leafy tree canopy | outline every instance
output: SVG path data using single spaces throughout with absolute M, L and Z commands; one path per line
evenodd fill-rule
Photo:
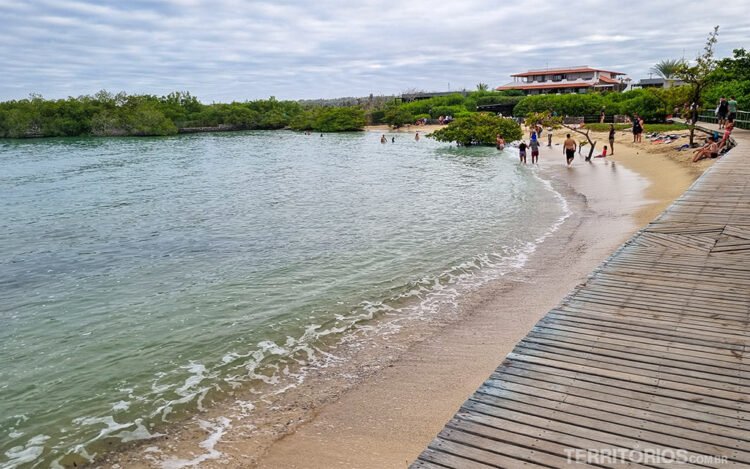
M 498 134 L 508 141 L 515 141 L 522 137 L 522 129 L 514 120 L 498 117 L 490 113 L 474 113 L 467 116 L 458 118 L 445 127 L 438 130 L 429 135 L 439 141 L 446 142 L 455 142 L 460 145 L 466 146 L 473 145 L 494 145 Z

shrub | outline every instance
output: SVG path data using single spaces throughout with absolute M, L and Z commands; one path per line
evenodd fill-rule
M 460 145 L 494 145 L 498 133 L 507 141 L 519 140 L 522 136 L 521 127 L 514 120 L 497 117 L 489 113 L 473 113 L 458 118 L 447 126 L 434 132 L 430 136 L 441 142 L 455 142 Z

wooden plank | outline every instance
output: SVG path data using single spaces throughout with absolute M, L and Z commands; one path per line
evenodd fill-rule
M 517 434 L 488 428 L 480 429 L 478 425 L 464 424 L 457 422 L 452 422 L 438 435 L 441 439 L 468 446 L 492 454 L 489 458 L 493 458 L 497 455 L 516 464 L 523 462 L 531 462 L 547 467 L 561 467 L 568 464 L 568 460 L 564 453 L 554 454 L 537 449 L 531 446 L 534 441 Z M 483 459 L 490 462 L 503 464 L 499 460 Z M 466 429 L 475 430 L 470 432 Z
M 429 447 L 444 454 L 455 456 L 467 461 L 480 462 L 491 467 L 500 467 L 513 468 L 517 467 L 544 468 L 555 467 L 546 465 L 532 463 L 528 461 L 524 461 L 475 447 L 450 440 L 445 438 L 442 432 L 438 437 Z M 456 467 L 461 468 L 465 466 L 462 460 Z M 510 449 L 507 444 L 502 447 Z M 441 461 L 433 461 L 439 463 Z
M 428 463 L 442 467 L 454 469 L 464 468 L 469 469 L 488 469 L 498 467 L 489 464 L 485 464 L 473 459 L 466 459 L 460 456 L 456 456 L 450 453 L 445 452 L 439 449 L 435 449 L 431 446 L 420 454 L 419 459 Z
M 543 357 L 525 354 L 525 355 L 513 353 L 508 355 L 508 360 L 546 365 L 555 368 L 592 374 L 661 387 L 674 390 L 681 390 L 707 397 L 712 396 L 735 402 L 738 407 L 743 410 L 750 410 L 750 405 L 745 392 L 725 390 L 710 386 L 699 385 L 666 379 L 657 373 L 632 373 L 611 367 L 594 366 L 561 360 L 548 356 Z
M 582 353 L 596 353 L 601 356 L 616 357 L 627 357 L 628 360 L 651 365 L 657 369 L 661 367 L 671 367 L 679 369 L 692 370 L 711 376 L 715 375 L 725 380 L 741 378 L 745 380 L 750 380 L 750 373 L 742 370 L 735 366 L 718 367 L 709 360 L 702 361 L 694 360 L 688 361 L 685 356 L 667 351 L 655 354 L 653 349 L 646 349 L 588 340 L 583 340 L 573 337 L 565 337 L 554 334 L 544 334 L 532 332 L 528 334 L 522 343 L 529 344 L 537 344 L 551 349 L 562 348 Z
M 548 408 L 495 398 L 481 394 L 476 394 L 461 409 L 468 411 L 473 411 L 489 415 L 497 415 L 503 418 L 519 418 L 523 421 L 533 420 L 544 422 L 542 428 L 563 428 L 575 435 L 577 431 L 584 435 L 593 435 L 607 445 L 626 446 L 630 443 L 633 449 L 640 448 L 658 449 L 681 448 L 690 447 L 689 454 L 694 455 L 727 455 L 733 451 L 703 443 L 693 444 L 692 440 L 685 440 L 658 433 L 625 426 L 610 420 L 613 416 L 609 416 L 609 420 L 599 420 L 557 411 Z
M 750 433 L 744 430 L 688 418 L 684 416 L 658 410 L 647 401 L 643 401 L 621 397 L 614 401 L 603 399 L 598 394 L 579 389 L 577 393 L 568 388 L 552 389 L 535 385 L 510 382 L 500 379 L 486 381 L 479 389 L 480 393 L 513 399 L 538 399 L 544 400 L 550 405 L 555 402 L 582 409 L 587 409 L 592 412 L 583 411 L 587 416 L 604 415 L 598 411 L 611 415 L 617 415 L 620 423 L 626 422 L 643 425 L 650 423 L 653 428 L 677 427 L 677 431 L 667 432 L 671 434 L 683 434 L 688 437 L 727 447 L 736 447 L 750 452 Z M 557 406 L 558 411 L 562 407 Z
M 532 357 L 570 364 L 586 366 L 590 368 L 602 369 L 625 372 L 632 375 L 647 376 L 667 380 L 684 385 L 690 385 L 704 388 L 708 392 L 725 392 L 740 394 L 742 389 L 746 385 L 746 381 L 738 378 L 729 380 L 711 379 L 711 375 L 704 374 L 696 372 L 688 373 L 684 370 L 675 367 L 661 366 L 612 358 L 605 355 L 580 353 L 560 348 L 553 348 L 523 343 L 513 351 L 518 356 Z
M 629 402 L 634 401 L 644 402 L 646 407 L 651 406 L 663 412 L 734 428 L 738 428 L 745 431 L 750 430 L 750 413 L 697 402 L 694 397 L 685 400 L 685 394 L 679 398 L 661 394 L 659 388 L 653 387 L 639 386 L 628 382 L 623 386 L 614 386 L 604 379 L 590 375 L 582 375 L 564 376 L 547 372 L 541 368 L 527 368 L 505 367 L 502 374 L 498 373 L 493 374 L 487 382 L 494 380 L 514 383 L 525 384 L 546 389 L 564 389 L 571 393 L 583 396 L 594 394 L 596 399 L 610 399 L 614 402 L 619 402 L 623 399 Z

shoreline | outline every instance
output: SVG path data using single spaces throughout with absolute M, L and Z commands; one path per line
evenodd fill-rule
M 427 324 L 414 325 L 391 335 L 373 338 L 364 353 L 355 350 L 356 374 L 344 367 L 333 374 L 315 373 L 305 383 L 243 416 L 234 416 L 231 426 L 201 425 L 199 421 L 218 422 L 230 401 L 184 422 L 169 439 L 141 442 L 133 449 L 103 457 L 94 467 L 186 467 L 202 454 L 211 456 L 200 461 L 200 467 L 403 467 L 413 460 L 469 395 L 536 322 L 617 247 L 685 190 L 698 175 L 665 158 L 641 159 L 637 149 L 616 154 L 616 158 L 585 165 L 578 157 L 573 167 L 565 169 L 559 147 L 542 148 L 540 172 L 568 202 L 573 213 L 556 232 L 539 245 L 523 269 L 484 286 L 462 297 L 459 314 Z M 675 179 L 665 185 L 655 179 L 672 169 Z M 164 465 L 165 458 L 184 465 Z M 212 436 L 225 436 L 219 441 L 212 440 Z

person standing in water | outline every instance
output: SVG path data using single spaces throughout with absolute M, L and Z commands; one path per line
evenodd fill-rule
M 539 154 L 539 149 L 540 145 L 538 139 L 535 139 L 530 142 L 529 146 L 531 150 L 531 156 L 532 164 L 538 164 Z
M 419 141 L 420 139 L 419 131 L 417 131 L 415 137 L 415 141 Z
M 552 129 L 551 127 L 547 129 L 548 140 L 548 144 L 547 146 L 551 148 L 552 146 Z
M 567 165 L 570 166 L 574 159 L 577 146 L 576 140 L 572 139 L 570 134 L 567 134 L 563 146 L 563 152 L 566 157 Z
M 527 144 L 523 141 L 522 140 L 519 146 L 519 154 L 520 162 L 524 164 L 524 166 L 527 162 L 526 155 Z
M 387 143 L 387 139 L 384 133 L 381 137 L 380 142 L 383 144 Z
M 609 135 L 609 146 L 611 150 L 611 154 L 613 155 L 614 154 L 614 150 L 615 132 L 616 134 L 614 124 L 610 124 Z
M 497 150 L 503 150 L 505 145 L 505 141 L 504 140 L 499 133 L 496 136 L 496 146 Z

